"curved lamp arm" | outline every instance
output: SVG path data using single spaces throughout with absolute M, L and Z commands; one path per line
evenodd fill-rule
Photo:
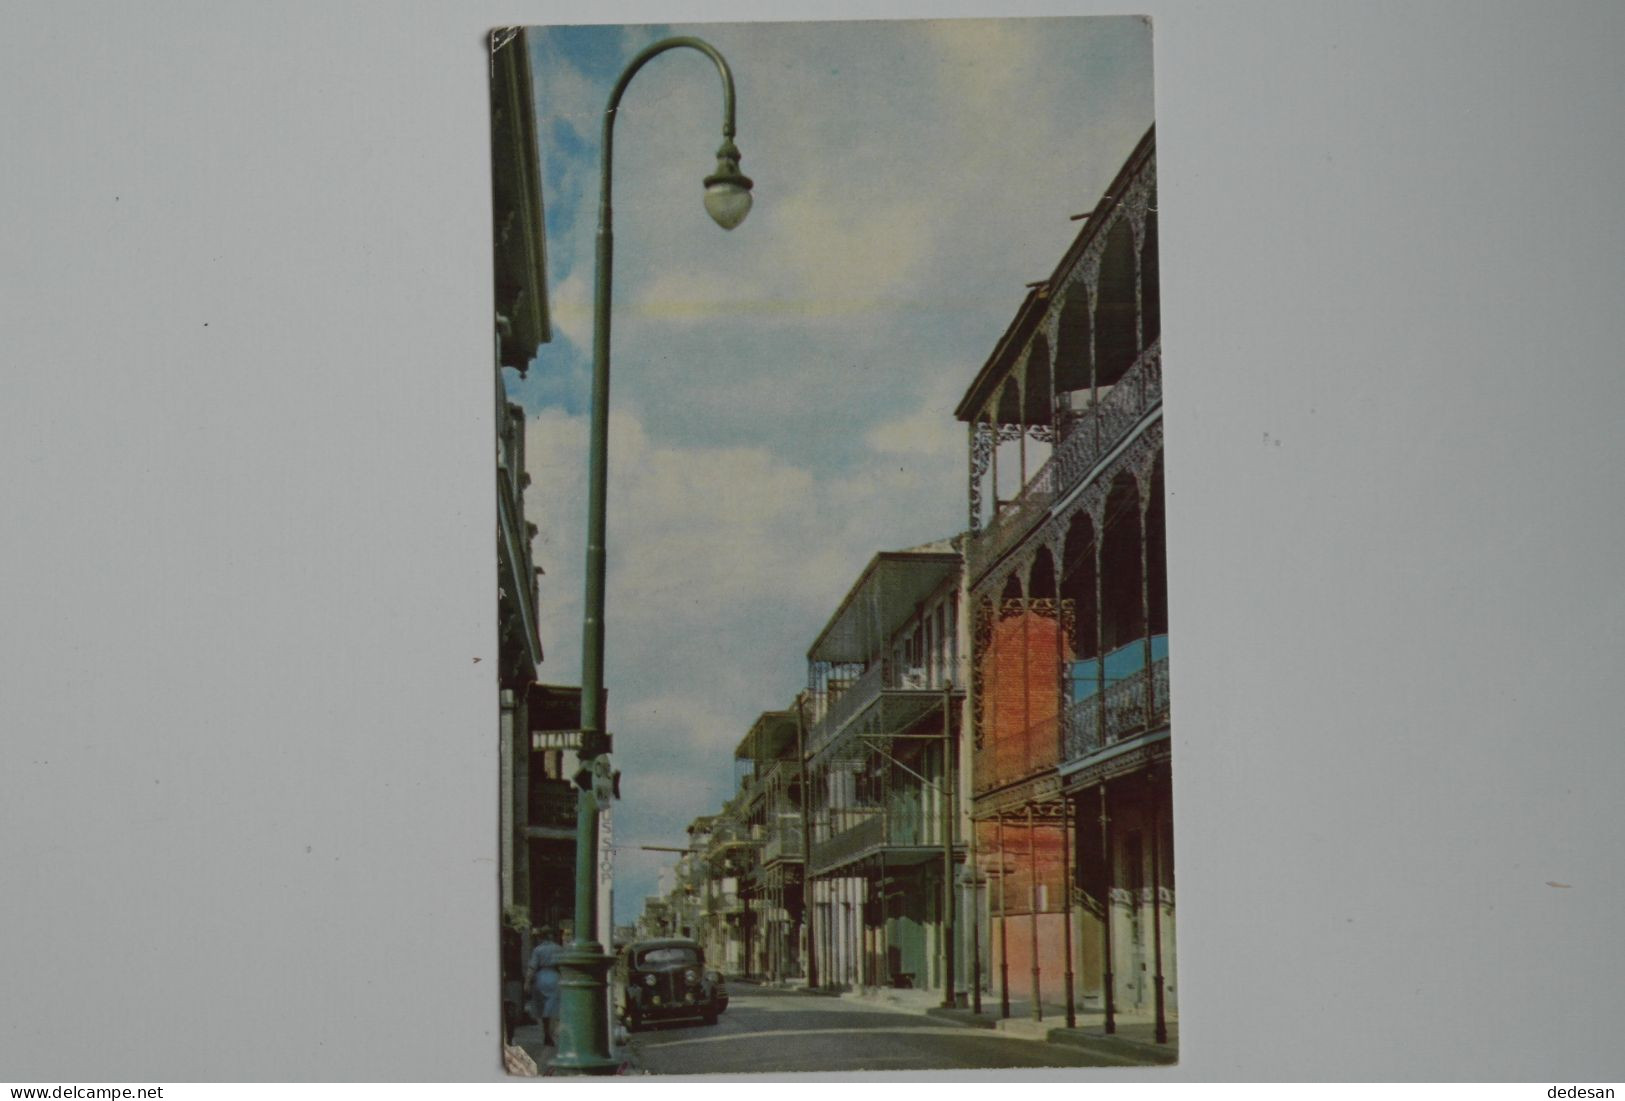
M 618 79 L 608 100 L 602 134 L 601 222 L 610 205 L 613 150 L 613 128 L 622 96 L 632 79 L 648 61 L 660 54 L 676 48 L 691 48 L 705 54 L 715 65 L 722 80 L 724 96 L 722 133 L 724 138 L 723 149 L 731 149 L 735 130 L 735 93 L 732 73 L 725 59 L 713 46 L 701 39 L 690 36 L 678 36 L 659 41 L 646 48 L 631 61 Z M 738 151 L 732 148 L 732 159 L 737 173 Z M 719 149 L 719 158 L 724 155 Z

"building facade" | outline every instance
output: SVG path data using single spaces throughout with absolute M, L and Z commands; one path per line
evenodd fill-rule
M 1003 1002 L 1013 998 L 1156 1017 L 1159 1035 L 1176 1008 L 1162 414 L 1154 131 L 1148 132 L 1093 210 L 1050 278 L 1034 286 L 955 412 L 969 434 L 969 536 L 965 550 L 972 628 L 973 811 L 992 966 Z
M 528 47 L 523 29 L 493 31 L 491 102 L 493 165 L 494 344 L 499 648 L 496 665 L 500 696 L 499 757 L 499 875 L 501 903 L 509 924 L 520 930 L 527 950 L 531 926 L 568 927 L 573 919 L 576 822 L 576 773 L 580 720 L 580 688 L 539 683 L 541 666 L 539 574 L 531 546 L 539 526 L 526 514 L 525 493 L 532 480 L 525 454 L 527 421 L 522 407 L 509 398 L 507 371 L 523 378 L 551 333 L 546 280 L 545 224 Z
M 802 761 L 804 733 L 796 710 L 763 712 L 736 749 L 735 758 L 749 763 L 748 823 L 754 845 L 754 865 L 747 877 L 751 935 L 747 955 L 754 966 L 753 972 L 775 982 L 804 976 L 805 929 L 804 846 L 806 808 L 803 804 Z
M 531 549 L 536 526 L 525 517 L 524 495 L 530 479 L 525 462 L 525 419 L 522 409 L 507 398 L 505 368 L 524 373 L 542 344 L 551 339 L 546 282 L 545 232 L 530 69 L 523 31 L 495 32 L 492 41 L 491 123 L 493 152 L 494 348 L 499 587 L 498 606 L 500 636 L 497 667 L 500 695 L 500 893 L 504 912 L 515 913 L 524 906 L 529 893 L 530 870 L 524 832 L 529 810 L 529 691 L 543 658 L 537 622 L 537 572 Z

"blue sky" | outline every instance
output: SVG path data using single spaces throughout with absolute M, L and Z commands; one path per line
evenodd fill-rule
M 1126 18 L 536 28 L 531 36 L 555 337 L 510 392 L 528 411 L 529 515 L 539 523 L 545 681 L 578 680 L 593 262 L 602 113 L 614 80 L 638 49 L 670 34 L 698 34 L 723 52 L 735 73 L 742 169 L 756 181 L 754 210 L 742 226 L 725 234 L 702 211 L 702 185 L 720 141 L 721 84 L 711 63 L 696 51 L 675 50 L 651 61 L 629 86 L 616 123 L 614 312 L 606 678 L 625 799 L 617 808 L 617 922 L 631 921 L 668 858 L 630 846 L 680 843 L 688 820 L 717 808 L 733 788 L 732 750 L 758 712 L 786 706 L 805 681 L 805 651 L 872 553 L 939 539 L 965 526 L 965 432 L 951 412 L 1034 280 L 1047 277 L 1078 229 L 1068 216 L 1090 209 L 1152 119 L 1151 26 Z

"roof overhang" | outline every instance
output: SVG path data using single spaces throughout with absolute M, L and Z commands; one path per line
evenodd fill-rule
M 1051 289 L 1063 286 L 1092 239 L 1101 231 L 1107 220 L 1106 216 L 1128 189 L 1128 185 L 1155 150 L 1155 125 L 1143 135 L 1102 195 L 1049 278 L 1032 286 L 1018 311 L 955 410 L 956 419 L 969 424 L 986 410 L 995 391 L 1003 382 L 1010 368 L 1017 360 L 1048 308 Z M 1009 420 L 1000 413 L 1002 423 L 1020 423 L 1019 410 L 1018 420 Z
M 496 312 L 507 322 L 505 330 L 499 330 L 499 363 L 523 370 L 551 335 L 546 283 L 545 225 L 528 38 L 523 28 L 504 28 L 491 32 L 491 108 Z
M 808 652 L 809 661 L 844 663 L 866 662 L 878 656 L 896 631 L 916 612 L 921 604 L 959 569 L 962 560 L 957 552 L 880 552 L 870 562 Z
M 796 733 L 796 716 L 793 710 L 763 712 L 757 719 L 736 748 L 734 754 L 735 760 L 770 761 L 782 755 L 787 748 L 794 744 Z
M 988 406 L 994 390 L 1002 384 L 1008 371 L 1037 327 L 1048 306 L 1049 286 L 1045 283 L 1031 287 L 1011 322 L 955 409 L 957 420 L 968 423 L 977 418 Z M 1020 423 L 1019 415 L 1012 423 Z

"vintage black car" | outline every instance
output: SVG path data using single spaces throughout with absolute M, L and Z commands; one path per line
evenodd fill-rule
M 722 973 L 706 967 L 703 948 L 693 940 L 672 938 L 634 942 L 619 953 L 616 966 L 615 985 L 620 1013 L 629 1030 L 637 1030 L 644 1022 L 684 1018 L 699 1018 L 707 1024 L 715 1024 L 719 1014 L 727 1008 L 728 998 Z

